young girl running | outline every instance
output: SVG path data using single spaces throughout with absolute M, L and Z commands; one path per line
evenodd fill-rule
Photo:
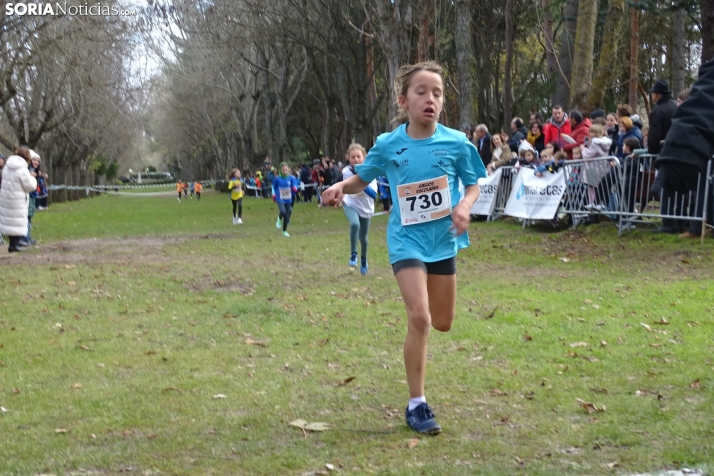
M 401 114 L 398 120 L 404 123 L 392 132 L 379 136 L 362 165 L 356 165 L 356 175 L 329 188 L 323 195 L 324 204 L 338 205 L 345 194 L 353 194 L 363 190 L 380 174 L 388 177 L 394 203 L 388 226 L 387 240 L 390 262 L 406 307 L 408 326 L 404 347 L 404 361 L 410 397 L 405 414 L 408 427 L 423 434 L 439 434 L 441 429 L 426 401 L 424 390 L 427 344 L 430 327 L 445 333 L 451 328 L 455 313 L 456 287 L 456 255 L 458 249 L 468 246 L 468 237 L 465 233 L 470 221 L 470 208 L 480 195 L 476 179 L 487 175 L 475 146 L 462 133 L 445 127 L 437 122 L 443 107 L 444 90 L 441 67 L 433 61 L 401 67 L 394 83 Z M 458 189 L 459 178 L 465 186 L 465 195 L 461 201 Z
M 358 237 L 361 244 L 361 257 L 360 270 L 361 274 L 367 274 L 368 270 L 367 258 L 368 236 L 371 218 L 374 213 L 374 201 L 377 190 L 377 183 L 375 179 L 361 193 L 345 195 L 343 199 L 344 212 L 350 223 L 350 247 L 351 253 L 349 261 L 349 267 L 357 267 L 357 243 Z M 360 144 L 354 143 L 348 147 L 347 156 L 350 165 L 343 168 L 342 173 L 345 180 L 355 175 L 355 166 L 363 163 L 366 153 L 365 149 Z
M 233 209 L 233 224 L 235 225 L 242 224 L 242 209 L 243 187 L 240 170 L 236 168 L 232 170 L 229 177 L 228 190 L 230 190 Z
M 202 190 L 202 183 L 198 181 L 196 181 L 194 187 L 197 198 L 197 201 L 200 201 Z
M 293 194 L 297 192 L 297 183 L 294 176 L 290 175 L 290 168 L 286 162 L 282 162 L 279 175 L 274 178 L 272 184 L 272 200 L 277 203 L 280 213 L 276 223 L 276 228 L 282 228 L 284 238 L 289 236 L 287 229 L 292 211 Z

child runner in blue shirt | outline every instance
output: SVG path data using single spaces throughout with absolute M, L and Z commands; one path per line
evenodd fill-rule
M 293 193 L 297 193 L 297 183 L 295 177 L 290 174 L 290 168 L 286 162 L 282 162 L 280 170 L 280 175 L 275 177 L 272 182 L 272 200 L 277 203 L 280 213 L 276 223 L 276 228 L 282 228 L 284 238 L 289 236 L 287 229 L 292 211 Z
M 337 205 L 345 194 L 353 194 L 365 189 L 370 182 L 380 175 L 388 176 L 393 202 L 387 233 L 389 258 L 407 310 L 408 329 L 404 345 L 404 360 L 410 397 L 405 414 L 408 426 L 418 433 L 435 435 L 442 431 L 426 401 L 424 389 L 427 343 L 430 327 L 445 333 L 451 328 L 455 313 L 456 285 L 456 255 L 458 249 L 468 246 L 468 237 L 465 233 L 470 222 L 470 209 L 479 196 L 478 178 L 486 176 L 486 172 L 476 148 L 463 133 L 444 127 L 437 122 L 443 107 L 444 90 L 441 67 L 432 61 L 401 67 L 394 84 L 401 114 L 398 120 L 404 123 L 392 132 L 379 136 L 362 165 L 355 166 L 356 175 L 331 187 L 323 193 L 323 203 Z M 459 178 L 465 187 L 465 194 L 462 200 L 458 190 Z

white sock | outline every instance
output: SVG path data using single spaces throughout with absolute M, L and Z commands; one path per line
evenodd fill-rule
M 419 397 L 411 398 L 409 400 L 408 407 L 408 411 L 412 411 L 413 410 L 421 404 L 426 403 L 426 399 L 424 395 Z

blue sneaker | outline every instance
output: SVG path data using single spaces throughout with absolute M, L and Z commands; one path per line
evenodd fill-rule
M 442 429 L 439 424 L 434 420 L 435 416 L 426 403 L 421 403 L 421 404 L 412 410 L 413 411 L 406 410 L 406 421 L 409 427 L 414 431 L 421 434 L 434 435 L 441 433 Z
M 348 263 L 350 267 L 356 267 L 357 265 L 357 254 L 356 252 L 352 252 Z
M 363 275 L 367 274 L 368 270 L 368 266 L 366 258 L 362 258 L 361 261 L 360 273 Z

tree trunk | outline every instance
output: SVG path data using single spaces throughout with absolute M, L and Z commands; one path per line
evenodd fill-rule
M 369 83 L 368 87 L 370 110 L 375 111 L 377 106 L 377 94 L 374 64 L 374 49 L 372 45 L 372 37 L 368 35 L 365 39 L 366 56 L 365 60 L 366 64 L 366 73 Z M 378 114 L 373 114 L 372 123 L 373 140 L 381 133 L 381 126 L 379 120 Z
M 580 0 L 578 8 L 577 25 L 577 29 L 571 77 L 571 105 L 574 107 L 582 107 L 590 90 L 592 84 L 593 62 L 593 54 L 595 34 L 595 30 L 598 13 L 598 0 Z
M 430 26 L 434 8 L 433 4 L 433 0 L 426 0 L 422 11 L 420 24 L 419 27 L 419 35 L 417 61 L 420 62 L 427 61 L 430 59 L 434 59 L 430 51 L 435 45 L 435 38 L 431 31 Z
M 392 1 L 386 0 L 373 0 L 375 21 L 370 20 L 371 25 L 375 28 L 377 36 L 386 60 L 387 71 L 385 87 L 388 99 L 389 123 L 390 130 L 395 128 L 398 124 L 390 121 L 397 116 L 398 112 L 397 98 L 393 94 L 393 85 L 400 66 L 409 63 L 411 48 L 410 34 L 414 24 L 413 17 L 414 10 L 421 11 L 419 1 L 397 0 Z M 362 0 L 364 5 L 366 0 Z
M 466 124 L 473 124 L 474 112 L 474 100 L 473 96 L 474 86 L 473 71 L 474 73 L 474 57 L 472 45 L 472 18 L 468 0 L 457 0 L 455 9 L 456 21 L 455 41 L 459 91 L 459 120 L 461 125 Z
M 560 105 L 566 110 L 570 108 L 571 73 L 574 44 L 574 40 L 576 33 L 577 22 L 578 0 L 567 0 L 564 12 L 564 27 L 561 36 L 561 41 L 558 62 L 560 65 L 560 73 L 557 78 L 556 85 L 556 91 L 553 100 L 553 105 Z
M 504 69 L 503 107 L 504 112 L 503 123 L 505 130 L 510 130 L 510 122 L 512 118 L 512 75 L 514 26 L 513 11 L 514 0 L 506 0 L 504 13 L 505 25 L 505 41 L 506 55 Z
M 685 34 L 685 10 L 679 9 L 674 12 L 672 20 L 673 28 L 673 47 L 671 60 L 673 69 L 672 76 L 672 90 L 675 95 L 685 88 L 686 67 Z
M 630 29 L 630 68 L 629 89 L 628 102 L 633 111 L 637 109 L 638 75 L 638 57 L 639 35 L 639 15 L 640 11 L 635 7 L 631 7 L 630 12 L 631 16 Z M 632 4 L 636 6 L 638 0 L 633 0 Z
M 702 56 L 701 60 L 702 64 L 710 60 L 714 59 L 714 0 L 700 0 L 701 20 L 702 42 Z
M 542 0 L 541 4 L 543 11 L 543 29 L 546 60 L 549 78 L 555 78 L 558 73 L 559 75 L 559 68 L 555 51 L 555 46 L 553 28 L 553 21 L 551 0 Z
M 625 0 L 610 0 L 604 28 L 602 45 L 597 69 L 594 75 L 590 96 L 588 102 L 587 110 L 591 111 L 598 108 L 603 108 L 604 97 L 606 88 L 614 82 L 616 75 L 616 68 L 618 56 L 618 46 L 620 33 L 624 24 L 625 14 Z

